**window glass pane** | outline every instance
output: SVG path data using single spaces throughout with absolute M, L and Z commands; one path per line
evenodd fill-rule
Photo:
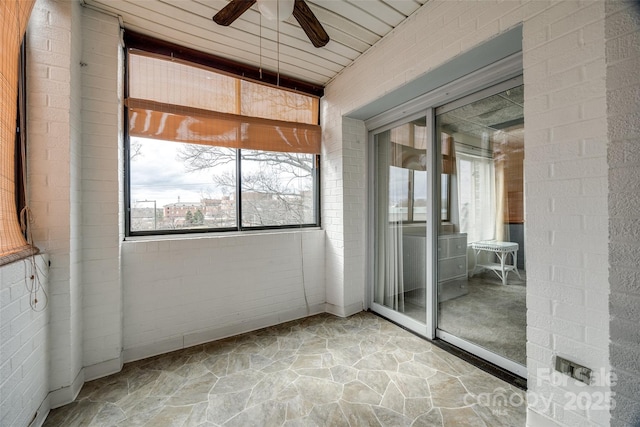
M 427 172 L 417 170 L 413 172 L 413 222 L 421 221 L 420 222 L 427 220 Z
M 227 148 L 178 143 L 167 141 L 136 138 L 131 138 L 130 162 L 130 230 L 134 232 L 139 231 L 220 228 L 236 227 L 236 200 L 235 191 L 236 181 L 235 174 L 236 150 Z
M 159 58 L 130 54 L 128 58 L 129 64 L 129 97 L 170 104 L 204 109 L 213 111 L 238 114 L 238 100 L 236 86 L 237 79 L 205 69 Z
M 445 222 L 450 220 L 449 209 L 450 192 L 449 188 L 449 184 L 450 178 L 449 174 L 441 174 L 441 198 L 440 203 L 441 217 L 441 221 Z
M 295 153 L 270 152 L 251 150 L 241 150 L 242 190 L 242 227 L 255 227 L 285 225 L 310 224 L 316 223 L 315 214 L 314 179 L 315 172 L 314 167 L 315 156 L 310 154 Z
M 438 328 L 443 331 L 521 365 L 526 365 L 526 281 L 524 241 L 523 194 L 524 124 L 523 87 L 519 86 L 487 97 L 473 100 L 457 108 L 447 110 L 436 117 L 436 132 L 442 144 L 442 165 L 450 167 L 449 181 L 449 222 L 440 224 L 438 240 L 441 255 L 438 259 Z
M 427 296 L 426 287 L 427 267 L 426 260 L 428 253 L 426 220 L 427 178 L 426 121 L 424 117 L 378 133 L 374 135 L 373 155 L 375 160 L 373 200 L 374 216 L 374 302 L 410 317 L 421 323 L 426 323 L 425 303 Z
M 409 177 L 409 170 L 393 166 L 389 166 L 389 222 L 408 221 L 408 207 L 409 203 L 408 199 Z
M 241 110 L 240 115 L 247 116 L 301 123 L 313 124 L 317 124 L 318 118 L 318 99 L 313 97 L 280 89 L 245 81 L 241 81 Z

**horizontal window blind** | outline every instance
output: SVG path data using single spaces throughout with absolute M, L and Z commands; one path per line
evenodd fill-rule
M 133 136 L 197 144 L 256 150 L 316 154 L 320 153 L 321 134 L 319 126 L 236 115 L 138 99 L 128 99 L 126 103 L 129 113 L 129 135 Z
M 158 57 L 129 53 L 129 96 L 126 102 L 129 120 L 129 135 L 133 136 L 216 146 L 258 150 L 320 154 L 321 132 L 318 122 L 319 98 L 247 81 L 198 66 Z

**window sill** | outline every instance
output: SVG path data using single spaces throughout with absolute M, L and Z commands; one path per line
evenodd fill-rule
M 255 230 L 235 231 L 208 232 L 198 233 L 172 234 L 156 235 L 132 236 L 125 237 L 124 243 L 131 242 L 167 241 L 179 241 L 192 240 L 213 239 L 236 238 L 261 235 L 286 234 L 295 234 L 323 230 L 320 226 L 314 226 L 312 227 L 277 229 L 269 229 Z

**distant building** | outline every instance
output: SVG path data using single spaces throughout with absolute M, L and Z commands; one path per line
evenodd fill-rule
M 163 206 L 164 216 L 165 220 L 183 220 L 188 212 L 195 213 L 198 209 L 204 213 L 204 206 L 202 202 L 178 202 L 169 204 Z

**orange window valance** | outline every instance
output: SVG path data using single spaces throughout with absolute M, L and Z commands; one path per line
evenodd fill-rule
M 129 120 L 129 135 L 134 136 L 191 143 L 258 150 L 320 154 L 321 132 L 318 124 L 319 98 L 247 81 L 198 66 L 156 57 L 129 53 L 129 97 L 126 101 Z

